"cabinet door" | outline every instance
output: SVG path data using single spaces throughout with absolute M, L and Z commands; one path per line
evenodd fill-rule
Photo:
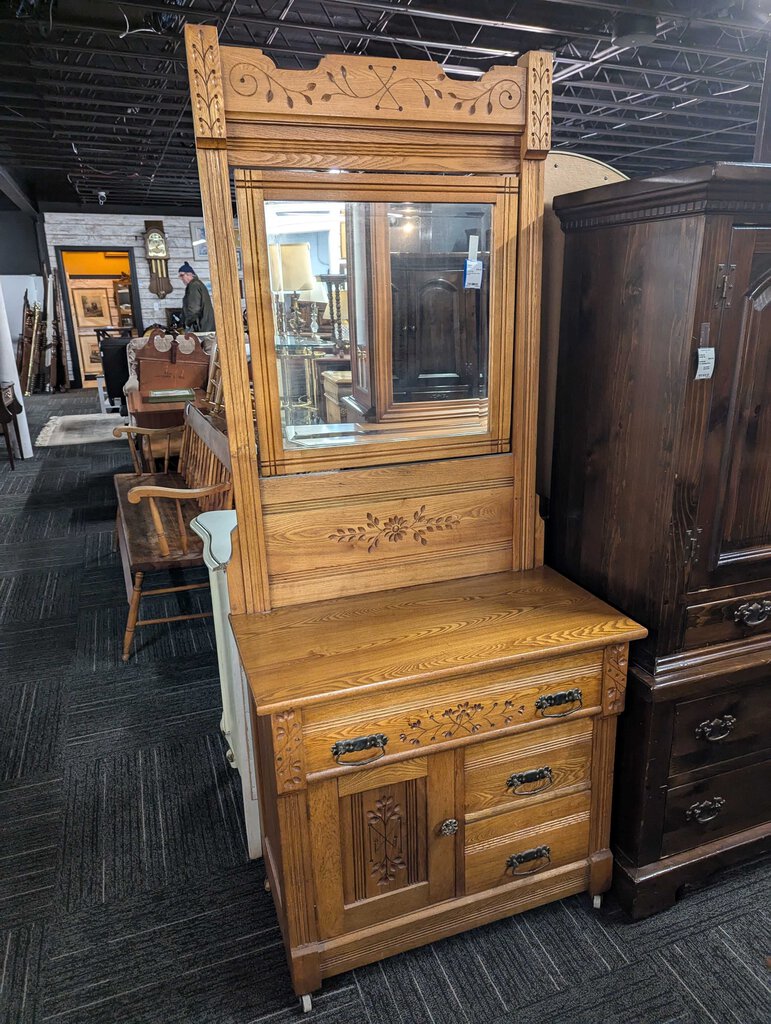
M 729 263 L 735 266 L 732 290 L 722 316 L 718 338 L 710 420 L 706 436 L 699 514 L 703 555 L 691 573 L 691 589 L 762 579 L 771 575 L 771 228 L 736 228 L 732 230 Z
M 456 829 L 454 791 L 454 753 L 443 752 L 380 768 L 373 767 L 310 785 L 308 795 L 319 935 L 330 937 L 396 917 L 455 896 Z

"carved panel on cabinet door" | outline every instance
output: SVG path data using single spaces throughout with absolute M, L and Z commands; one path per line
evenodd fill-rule
M 344 900 L 349 905 L 427 881 L 426 831 L 426 778 L 417 778 L 356 793 L 341 800 L 341 841 L 342 845 Z

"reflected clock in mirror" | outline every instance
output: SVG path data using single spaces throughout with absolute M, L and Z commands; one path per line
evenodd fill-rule
M 492 207 L 487 203 L 279 201 L 265 202 L 271 290 L 284 445 L 288 448 L 311 448 L 423 437 L 484 433 L 488 427 L 489 308 Z

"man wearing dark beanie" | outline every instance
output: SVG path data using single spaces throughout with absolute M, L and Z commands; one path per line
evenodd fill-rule
M 189 262 L 185 262 L 179 268 L 178 274 L 180 279 L 186 286 L 183 301 L 183 318 L 186 328 L 198 332 L 211 332 L 215 330 L 214 314 L 210 295 L 206 287 L 196 274 L 193 268 Z

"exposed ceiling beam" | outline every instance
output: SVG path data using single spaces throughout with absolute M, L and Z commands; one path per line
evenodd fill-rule
M 38 211 L 32 200 L 10 171 L 5 166 L 0 166 L 0 192 L 9 200 L 21 211 L 37 219 L 38 215 Z

